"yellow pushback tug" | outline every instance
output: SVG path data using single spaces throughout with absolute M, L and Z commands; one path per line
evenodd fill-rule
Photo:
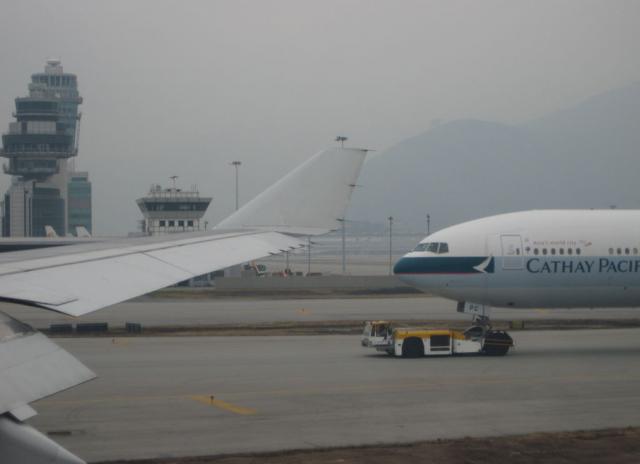
M 505 355 L 513 345 L 513 340 L 506 332 L 492 329 L 484 326 L 473 326 L 464 331 L 448 329 L 393 327 L 389 321 L 367 321 L 365 325 L 361 342 L 362 346 L 374 348 L 379 351 L 386 352 L 391 355 L 412 358 L 426 356 L 437 356 L 463 354 L 481 354 L 499 356 Z

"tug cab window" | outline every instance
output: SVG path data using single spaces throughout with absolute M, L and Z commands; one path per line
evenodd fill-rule
M 448 253 L 449 251 L 448 243 L 440 242 L 430 242 L 426 243 L 421 243 L 417 245 L 413 251 L 425 251 L 438 254 Z

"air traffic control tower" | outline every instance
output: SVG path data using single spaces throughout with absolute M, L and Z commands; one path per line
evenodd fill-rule
M 159 185 L 152 186 L 147 196 L 137 199 L 136 201 L 144 217 L 142 224 L 143 233 L 147 235 L 160 235 L 169 233 L 203 231 L 202 219 L 212 199 L 211 197 L 200 197 L 197 187 L 193 186 L 190 191 L 184 191 L 175 187 L 175 178 L 172 177 L 174 183 L 172 187 L 164 189 Z
M 3 236 L 45 236 L 45 226 L 52 226 L 59 235 L 64 236 L 72 225 L 82 225 L 91 230 L 91 211 L 90 198 L 83 207 L 88 210 L 89 220 L 79 224 L 69 224 L 67 203 L 68 197 L 68 185 L 73 168 L 67 164 L 78 154 L 78 126 L 80 118 L 78 107 L 83 101 L 78 91 L 76 74 L 64 73 L 60 60 L 52 59 L 47 61 L 44 73 L 32 74 L 28 96 L 16 98 L 14 116 L 17 121 L 9 123 L 9 131 L 2 135 L 2 148 L 0 155 L 9 160 L 3 167 L 5 173 L 13 176 L 11 186 L 4 198 Z

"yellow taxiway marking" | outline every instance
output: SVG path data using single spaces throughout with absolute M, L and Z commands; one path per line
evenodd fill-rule
M 216 407 L 241 415 L 253 415 L 257 413 L 256 409 L 243 407 L 217 399 L 213 396 L 199 395 L 194 396 L 190 396 L 190 399 L 201 403 L 207 405 Z

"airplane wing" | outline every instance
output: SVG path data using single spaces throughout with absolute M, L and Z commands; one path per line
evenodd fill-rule
M 218 231 L 202 235 L 175 234 L 167 237 L 108 242 L 26 252 L 5 253 L 0 256 L 0 300 L 15 302 L 52 310 L 73 316 L 80 316 L 96 310 L 200 275 L 255 259 L 303 247 L 307 240 L 275 232 L 241 230 L 233 232 Z M 33 256 L 31 260 L 19 258 Z
M 303 247 L 308 236 L 325 233 L 338 227 L 338 219 L 343 217 L 365 155 L 365 150 L 336 148 L 318 153 L 217 226 L 214 231 L 202 234 L 178 234 L 35 250 L 3 253 L 0 257 L 0 299 L 44 308 L 75 316 L 79 316 L 96 310 L 203 274 L 274 254 Z
M 309 236 L 322 234 L 337 228 L 345 212 L 367 150 L 335 148 L 317 154 L 220 224 L 212 232 L 97 242 L 10 252 L 0 254 L 0 301 L 10 301 L 77 316 L 210 272 L 305 246 Z M 3 464 L 78 463 L 84 462 L 21 421 L 35 414 L 29 403 L 91 379 L 95 375 L 69 354 L 27 326 L 0 313 L 0 454 Z

